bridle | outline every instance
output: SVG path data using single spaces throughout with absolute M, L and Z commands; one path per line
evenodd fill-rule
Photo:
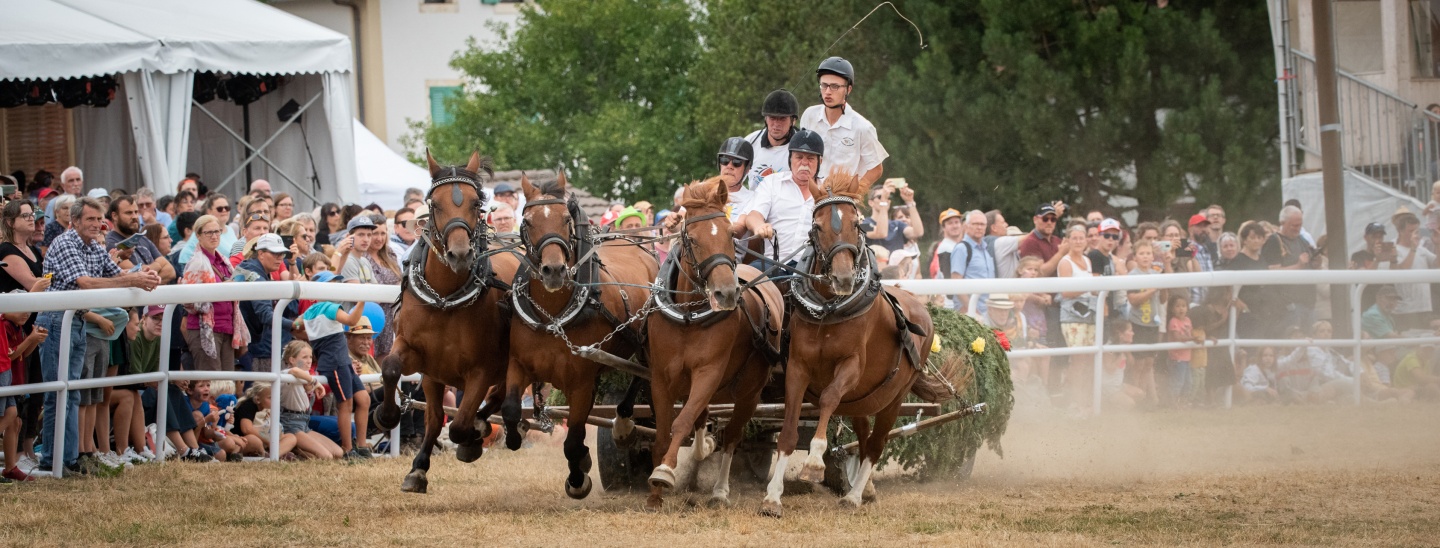
M 730 267 L 733 273 L 736 269 L 736 262 L 734 253 L 717 252 L 702 260 L 697 260 L 694 241 L 689 234 L 689 228 L 692 223 L 698 223 L 726 216 L 722 211 L 685 219 L 678 230 L 681 253 L 690 268 L 684 271 L 694 287 L 703 291 L 708 290 L 708 279 L 715 268 L 724 265 Z
M 421 256 L 408 262 L 402 284 L 421 302 L 444 312 L 472 304 L 489 286 L 508 291 L 506 284 L 495 279 L 489 268 L 485 252 L 489 228 L 483 221 L 479 175 L 461 168 L 449 167 L 444 169 L 449 173 L 435 178 L 426 196 L 426 205 L 433 213 L 436 191 L 443 186 L 451 186 L 451 200 L 457 206 L 463 205 L 464 198 L 461 185 L 468 185 L 476 191 L 477 199 L 475 208 L 476 222 L 472 224 L 459 217 L 449 220 L 438 232 L 441 237 L 454 228 L 464 228 L 471 243 L 472 254 L 468 265 L 450 265 L 447 257 L 448 249 L 437 236 L 433 215 L 420 232 L 421 241 L 416 244 L 421 250 Z M 442 295 L 431 286 L 425 275 L 426 264 L 432 251 L 445 264 L 453 270 L 466 272 L 465 282 L 450 295 Z
M 816 202 L 812 214 L 812 226 L 809 232 L 809 242 L 814 254 L 814 258 L 821 270 L 818 274 L 824 276 L 831 274 L 833 258 L 843 251 L 851 251 L 856 272 L 861 270 L 865 258 L 862 250 L 866 249 L 865 234 L 860 229 L 860 211 L 858 203 L 853 199 L 838 195 L 832 195 Z M 818 212 L 824 208 L 830 208 L 830 225 L 838 240 L 827 249 L 820 249 L 819 238 L 821 225 L 813 220 L 813 212 Z M 840 206 L 849 206 L 855 213 L 855 225 L 859 244 L 852 244 L 838 239 L 843 228 Z
M 573 242 L 579 238 L 575 217 L 571 212 L 573 204 L 569 201 L 561 198 L 548 197 L 543 199 L 528 201 L 522 209 L 522 220 L 519 227 L 519 234 L 521 242 L 526 246 L 525 257 L 531 269 L 538 270 L 542 261 L 541 251 L 546 247 L 552 245 L 559 246 L 564 254 L 567 264 L 573 266 L 577 258 Z M 533 207 L 557 205 L 562 206 L 566 216 L 566 234 L 554 232 L 543 234 L 538 241 L 532 240 L 530 236 L 531 223 L 527 212 Z
M 458 216 L 449 220 L 437 232 L 435 228 L 435 220 L 432 213 L 431 220 L 422 230 L 422 235 L 443 261 L 449 251 L 447 245 L 441 245 L 445 235 L 455 228 L 463 228 L 471 242 L 472 262 L 486 247 L 485 243 L 488 226 L 484 225 L 483 204 L 483 197 L 478 174 L 462 168 L 452 166 L 443 169 L 449 173 L 435 177 L 426 196 L 426 206 L 431 212 L 435 212 L 435 194 L 437 190 L 447 185 L 451 186 L 451 199 L 453 204 L 458 207 L 463 205 L 464 200 L 461 185 L 466 185 L 475 190 L 477 198 L 473 211 L 477 222 L 473 224 Z

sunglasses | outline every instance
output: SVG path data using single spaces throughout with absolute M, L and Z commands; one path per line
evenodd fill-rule
M 269 216 L 264 214 L 253 214 L 248 217 L 247 222 L 252 221 L 263 220 L 269 222 Z
M 1104 239 L 1115 240 L 1117 241 L 1122 239 L 1120 234 L 1115 234 L 1105 233 L 1101 235 Z
M 339 213 L 338 211 L 332 210 L 330 211 L 324 212 L 324 216 L 329 217 L 329 216 L 338 215 Z
M 1041 221 L 1048 223 L 1053 223 L 1057 221 L 1057 217 L 1052 215 L 1046 215 L 1041 217 Z
M 232 209 L 228 206 L 218 206 L 213 208 L 215 211 L 223 213 L 228 212 Z
M 728 166 L 735 167 L 739 168 L 744 167 L 746 161 L 739 159 L 722 157 L 719 161 L 720 166 Z

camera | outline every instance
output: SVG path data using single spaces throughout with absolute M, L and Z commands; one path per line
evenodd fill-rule
M 1177 257 L 1189 258 L 1194 256 L 1194 252 L 1191 246 L 1191 241 L 1188 239 L 1182 239 L 1180 243 L 1180 248 L 1176 253 Z

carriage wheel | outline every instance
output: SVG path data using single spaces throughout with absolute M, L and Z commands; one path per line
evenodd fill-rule
M 648 477 L 652 470 L 651 456 L 648 443 L 637 443 L 622 447 L 615 442 L 609 428 L 599 428 L 597 433 L 596 448 L 598 459 L 598 469 L 602 487 L 606 492 L 615 492 L 628 490 L 641 491 L 648 491 Z

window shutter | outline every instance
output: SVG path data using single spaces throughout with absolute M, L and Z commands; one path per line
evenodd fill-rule
M 432 123 L 437 126 L 448 125 L 454 118 L 447 108 L 446 104 L 446 100 L 454 96 L 458 96 L 461 90 L 461 86 L 433 86 L 429 88 L 430 94 L 430 105 L 431 111 L 430 115 Z
M 0 151 L 3 156 L 5 173 L 17 170 L 24 170 L 28 176 L 43 168 L 57 176 L 70 162 L 69 137 L 68 126 L 71 113 L 56 103 L 50 103 L 42 106 L 24 106 L 6 109 L 0 112 L 0 118 L 4 123 L 4 149 Z

